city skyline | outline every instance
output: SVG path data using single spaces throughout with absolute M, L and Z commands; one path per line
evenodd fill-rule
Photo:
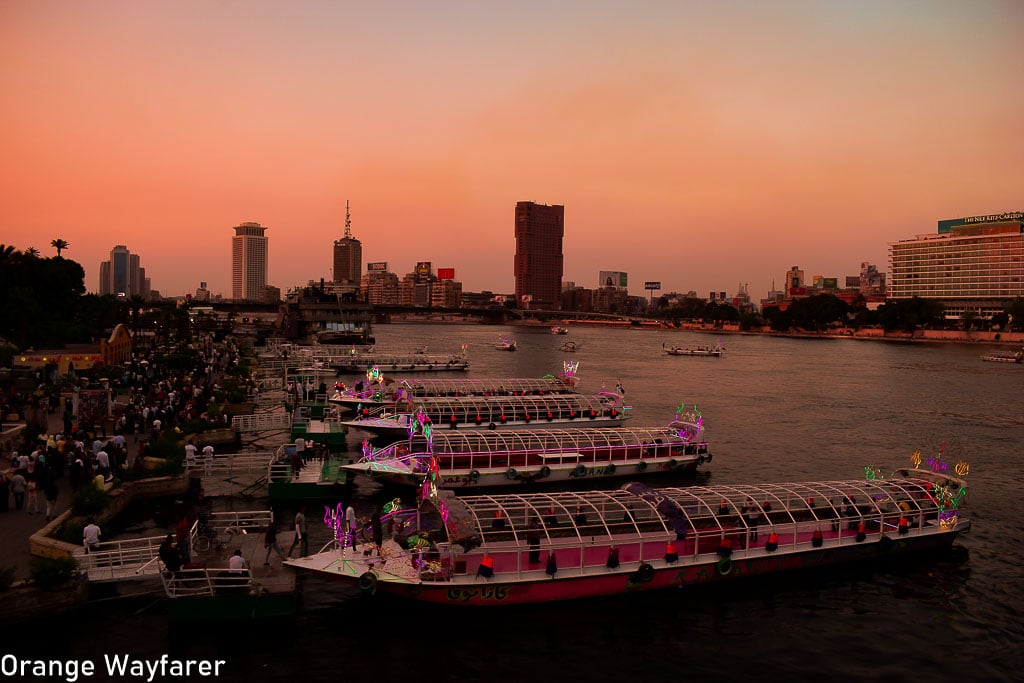
M 231 227 L 252 221 L 267 227 L 271 239 L 267 283 L 284 289 L 332 274 L 332 244 L 344 236 L 345 199 L 352 202 L 352 235 L 361 242 L 363 263 L 387 261 L 397 273 L 423 260 L 454 268 L 466 291 L 513 292 L 514 206 L 519 201 L 565 206 L 564 279 L 590 286 L 599 270 L 627 271 L 634 296 L 646 280 L 661 281 L 664 291 L 733 292 L 744 282 L 757 300 L 795 263 L 812 275 L 844 278 L 866 261 L 887 270 L 889 243 L 933 232 L 939 220 L 1022 209 L 1024 131 L 1020 125 L 1023 4 L 1011 2 L 853 3 L 521 3 L 403 4 L 400 11 L 345 3 L 77 3 L 11 0 L 0 5 L 0 81 L 5 85 L 5 126 L 0 131 L 0 242 L 52 256 L 51 239 L 67 240 L 65 256 L 82 264 L 90 292 L 113 245 L 126 244 L 144 259 L 153 288 L 170 297 L 194 292 L 201 281 L 227 297 L 232 289 Z

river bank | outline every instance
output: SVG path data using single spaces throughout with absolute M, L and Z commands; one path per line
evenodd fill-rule
M 533 320 L 509 321 L 503 325 L 534 329 L 546 329 L 556 324 L 568 327 L 617 328 L 667 332 L 696 332 L 712 334 L 727 334 L 758 335 L 787 338 L 814 339 L 851 339 L 875 341 L 974 344 L 986 344 L 1008 346 L 1024 346 L 1024 332 L 1006 332 L 920 329 L 910 333 L 899 331 L 886 331 L 880 328 L 837 328 L 825 331 L 797 331 L 779 332 L 766 327 L 741 331 L 738 324 L 728 323 L 722 325 L 685 323 L 678 326 L 661 321 L 642 319 L 620 320 L 584 320 L 552 318 L 542 322 Z M 392 322 L 379 324 L 456 324 L 479 325 L 481 321 L 450 315 L 426 315 L 395 318 Z

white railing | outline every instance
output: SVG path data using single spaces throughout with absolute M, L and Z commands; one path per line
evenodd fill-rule
M 194 464 L 186 462 L 184 471 L 186 475 L 193 477 L 212 476 L 225 476 L 230 477 L 236 475 L 258 473 L 262 474 L 266 469 L 268 463 L 274 459 L 276 453 L 269 451 L 260 451 L 256 452 L 245 452 L 236 454 L 216 455 L 213 459 L 198 458 Z
M 163 581 L 165 592 L 168 598 L 177 598 L 215 595 L 219 593 L 234 592 L 248 592 L 253 586 L 253 576 L 248 568 L 239 570 L 223 569 L 204 569 L 187 569 L 181 570 L 173 575 L 163 574 Z
M 160 573 L 163 568 L 159 562 L 153 561 L 158 557 L 159 547 L 167 536 L 165 535 L 100 543 L 98 548 L 87 553 L 83 550 L 76 552 L 75 557 L 79 564 L 79 568 L 86 573 L 90 581 L 109 581 L 142 578 Z
M 277 414 L 276 412 L 269 414 L 263 414 L 241 415 L 233 417 L 231 424 L 233 429 L 238 432 L 247 432 L 273 430 L 290 429 L 292 425 L 292 417 L 290 413 Z

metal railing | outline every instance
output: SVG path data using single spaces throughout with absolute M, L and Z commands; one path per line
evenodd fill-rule
M 250 569 L 231 570 L 222 568 L 216 569 L 183 569 L 172 575 L 163 574 L 163 584 L 167 597 L 172 599 L 188 597 L 210 596 L 227 593 L 248 592 L 254 587 L 253 577 Z
M 261 474 L 266 470 L 267 466 L 277 455 L 271 451 L 260 451 L 256 452 L 244 452 L 235 454 L 217 455 L 211 459 L 199 458 L 193 463 L 186 462 L 184 471 L 187 476 L 194 477 L 212 476 L 216 477 L 223 476 L 231 477 L 237 475 L 257 473 Z
M 81 570 L 86 573 L 90 581 L 108 581 L 143 578 L 162 572 L 162 565 L 154 560 L 158 557 L 159 548 L 167 534 L 157 536 L 99 543 L 98 548 L 87 551 L 83 549 L 74 554 Z
M 233 417 L 231 424 L 233 429 L 238 432 L 248 432 L 287 429 L 292 427 L 292 417 L 290 413 L 273 413 L 269 414 L 263 414 L 241 415 Z

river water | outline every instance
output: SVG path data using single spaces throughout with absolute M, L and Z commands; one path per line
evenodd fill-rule
M 463 377 L 535 377 L 561 371 L 563 360 L 578 360 L 582 389 L 593 392 L 623 382 L 634 426 L 668 423 L 679 404 L 697 405 L 703 413 L 714 460 L 697 479 L 707 485 L 861 478 L 867 465 L 886 471 L 906 465 L 915 449 L 927 455 L 941 449 L 949 462 L 969 462 L 967 516 L 974 526 L 947 552 L 879 564 L 831 568 L 812 573 L 580 602 L 478 611 L 434 608 L 382 598 L 363 599 L 351 590 L 307 581 L 301 613 L 292 621 L 187 630 L 169 627 L 162 606 L 146 600 L 97 604 L 72 623 L 49 623 L 45 650 L 28 634 L 12 635 L 3 651 L 93 658 L 104 652 L 131 652 L 140 656 L 217 657 L 229 661 L 220 680 L 259 681 L 296 677 L 308 680 L 435 681 L 532 681 L 821 680 L 1020 680 L 1024 646 L 1024 574 L 1021 570 L 1022 524 L 1012 516 L 1024 490 L 1020 453 L 1024 430 L 1020 401 L 1024 366 L 981 362 L 979 346 L 733 335 L 721 337 L 727 351 L 722 359 L 664 355 L 662 345 L 714 344 L 715 336 L 687 332 L 571 327 L 569 336 L 552 336 L 548 329 L 477 325 L 396 324 L 377 326 L 378 349 L 405 351 L 426 344 L 432 352 L 454 351 L 468 343 L 472 367 Z M 519 349 L 511 353 L 492 348 L 499 334 L 515 336 Z M 364 506 L 380 492 L 366 485 L 355 490 Z M 576 354 L 559 352 L 561 342 L 572 339 L 580 345 Z

